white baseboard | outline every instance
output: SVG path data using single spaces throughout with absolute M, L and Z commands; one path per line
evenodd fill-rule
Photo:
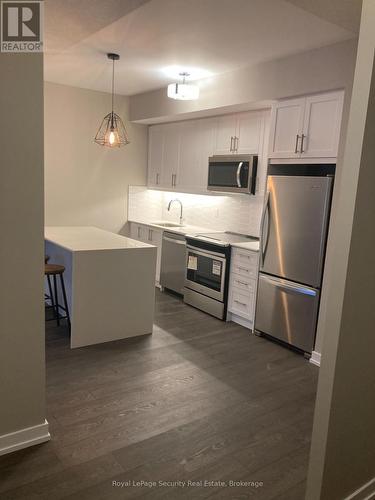
M 375 478 L 374 478 L 368 482 L 354 492 L 352 494 L 345 498 L 345 500 L 372 500 L 375 496 Z
M 310 359 L 310 362 L 315 365 L 320 367 L 321 361 L 321 353 L 317 352 L 318 351 L 314 351 L 313 350 L 312 355 Z
M 49 425 L 46 419 L 44 423 L 31 427 L 26 428 L 7 434 L 0 436 L 0 456 L 3 455 L 50 440 Z

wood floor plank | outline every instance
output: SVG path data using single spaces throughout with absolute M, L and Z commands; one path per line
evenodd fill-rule
M 255 336 L 239 325 L 220 321 L 184 304 L 179 298 L 157 291 L 154 330 L 153 335 L 71 350 L 66 326 L 57 327 L 50 321 L 46 328 L 47 389 L 47 410 L 52 437 L 49 443 L 0 457 L 0 495 L 2 499 L 95 499 L 140 498 L 150 499 L 221 498 L 255 498 L 271 500 L 297 500 L 304 492 L 310 443 L 318 370 L 299 355 L 266 339 Z M 220 486 L 140 486 L 114 487 L 112 481 L 205 481 L 263 480 L 263 488 L 252 488 Z

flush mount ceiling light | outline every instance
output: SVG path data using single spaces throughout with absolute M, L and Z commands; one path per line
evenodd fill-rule
M 119 118 L 121 117 L 114 112 L 114 64 L 120 57 L 118 54 L 108 53 L 107 56 L 112 62 L 112 111 L 104 117 L 94 140 L 97 144 L 113 148 L 123 146 L 130 143 L 123 121 Z
M 167 92 L 168 97 L 177 100 L 193 100 L 198 99 L 199 95 L 199 88 L 197 85 L 191 84 L 186 83 L 185 81 L 188 76 L 191 76 L 186 72 L 181 72 L 180 75 L 182 78 L 182 83 L 173 83 L 168 85 Z

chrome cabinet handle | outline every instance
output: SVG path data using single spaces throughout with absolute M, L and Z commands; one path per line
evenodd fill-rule
M 174 184 L 174 174 L 172 174 L 171 177 L 171 185 L 173 188 Z
M 138 238 L 140 238 L 140 234 L 141 228 L 139 225 L 137 228 L 137 234 Z
M 298 133 L 296 136 L 295 149 L 294 153 L 295 152 L 296 155 L 298 152 L 298 142 L 300 137 Z
M 234 137 L 232 136 L 231 135 L 230 144 L 230 152 L 233 152 L 234 151 L 233 144 Z
M 234 138 L 234 146 L 235 152 L 238 152 L 238 147 L 239 139 L 236 135 Z
M 249 269 L 242 267 L 239 266 L 238 269 L 242 271 L 244 271 L 248 273 L 250 272 Z
M 174 174 L 174 187 L 176 187 L 177 183 L 177 174 Z
M 159 185 L 159 177 L 160 177 L 159 173 L 156 173 L 156 185 Z
M 242 167 L 243 166 L 243 162 L 240 162 L 237 169 L 236 178 L 238 187 L 240 188 L 242 187 L 241 184 L 240 176 Z
M 302 134 L 301 139 L 301 148 L 300 152 L 303 153 L 305 152 L 303 148 L 304 142 L 305 136 L 306 138 L 305 134 Z
M 153 233 L 152 229 L 149 229 L 149 236 L 148 237 L 149 241 L 152 241 L 152 231 Z

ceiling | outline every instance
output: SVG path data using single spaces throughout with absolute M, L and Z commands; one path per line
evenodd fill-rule
M 111 63 L 106 58 L 106 52 L 118 52 L 122 57 L 116 65 L 116 92 L 125 95 L 132 95 L 159 88 L 174 80 L 179 67 L 190 69 L 193 78 L 214 75 L 345 40 L 357 36 L 361 7 L 361 0 L 105 0 L 45 0 L 45 80 L 73 86 L 110 92 Z

